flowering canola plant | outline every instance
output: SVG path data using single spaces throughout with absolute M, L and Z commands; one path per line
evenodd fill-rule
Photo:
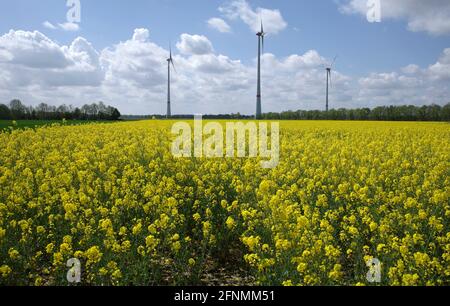
M 88 285 L 189 285 L 202 283 L 202 277 L 211 265 L 225 265 L 231 260 L 252 276 L 257 285 L 368 285 L 366 263 L 376 257 L 381 263 L 381 285 L 450 285 L 450 128 L 448 124 L 426 123 L 326 122 L 285 122 L 281 123 L 280 164 L 272 170 L 259 167 L 260 158 L 174 158 L 171 153 L 171 121 L 151 121 L 44 127 L 33 130 L 12 130 L 0 134 L 0 285 L 67 285 L 67 260 L 79 258 L 82 268 L 81 283 Z

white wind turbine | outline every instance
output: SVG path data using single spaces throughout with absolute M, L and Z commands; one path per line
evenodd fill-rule
M 326 68 L 327 75 L 326 90 L 326 110 L 328 113 L 329 109 L 329 87 L 332 87 L 332 70 L 337 58 L 337 56 L 336 56 L 333 61 L 332 64 L 327 67 Z
M 171 46 L 170 47 L 170 55 L 168 59 L 167 58 L 168 68 L 168 82 L 167 101 L 167 119 L 170 119 L 171 117 L 171 65 L 176 72 L 173 60 Z
M 261 89 L 261 53 L 264 53 L 264 37 L 266 34 L 263 27 L 263 23 L 261 20 L 261 31 L 256 34 L 258 37 L 258 57 L 257 78 L 257 98 L 256 115 L 256 119 L 261 119 L 262 117 L 262 110 Z

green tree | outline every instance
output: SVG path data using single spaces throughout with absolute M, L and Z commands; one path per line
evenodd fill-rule
M 8 120 L 12 119 L 10 110 L 7 105 L 4 104 L 0 104 L 0 119 L 3 120 Z

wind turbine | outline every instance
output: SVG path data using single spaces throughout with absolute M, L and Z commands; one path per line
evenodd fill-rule
M 329 110 L 329 85 L 331 88 L 332 84 L 332 69 L 336 61 L 337 57 L 337 55 L 330 66 L 326 67 L 327 76 L 326 91 L 326 112 L 330 111 Z
M 168 83 L 167 102 L 167 119 L 170 119 L 171 115 L 171 65 L 176 72 L 172 56 L 172 52 L 171 47 L 170 45 L 170 55 L 168 59 L 167 58 L 168 68 Z
M 263 23 L 261 20 L 261 31 L 256 34 L 258 37 L 258 57 L 257 78 L 257 100 L 256 115 L 256 119 L 261 119 L 262 117 L 261 92 L 261 46 L 262 48 L 262 53 L 264 53 L 264 37 L 266 34 L 263 27 Z

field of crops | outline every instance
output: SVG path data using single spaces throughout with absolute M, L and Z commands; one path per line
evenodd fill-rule
M 0 120 L 0 133 L 2 130 L 21 129 L 29 128 L 34 129 L 38 127 L 56 125 L 77 125 L 91 123 L 90 121 L 82 120 Z
M 0 285 L 67 285 L 67 259 L 78 258 L 82 264 L 81 284 L 127 285 L 242 284 L 281 285 L 368 285 L 366 261 L 376 257 L 381 263 L 381 285 L 450 285 L 450 125 L 434 123 L 326 122 L 281 122 L 280 164 L 275 169 L 262 169 L 257 159 L 176 159 L 171 154 L 171 121 L 146 121 L 142 122 L 51 127 L 0 133 Z

